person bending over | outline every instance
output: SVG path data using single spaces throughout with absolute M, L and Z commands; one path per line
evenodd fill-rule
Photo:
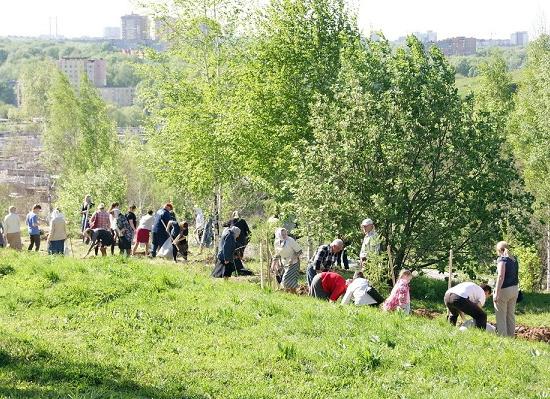
M 486 284 L 478 285 L 471 282 L 463 282 L 447 290 L 444 299 L 444 303 L 448 310 L 448 319 L 451 324 L 455 326 L 459 315 L 468 314 L 474 319 L 477 328 L 485 330 L 487 322 L 487 315 L 482 308 L 484 305 L 487 297 L 491 295 L 492 290 L 490 286 Z

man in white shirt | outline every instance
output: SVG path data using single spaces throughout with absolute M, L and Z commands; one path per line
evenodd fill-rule
M 4 226 L 6 237 L 9 247 L 17 250 L 21 250 L 22 248 L 20 222 L 19 216 L 17 215 L 15 206 L 10 206 L 8 215 L 4 219 Z
M 364 277 L 363 272 L 355 272 L 353 280 L 348 286 L 346 292 L 342 300 L 342 305 L 349 304 L 352 298 L 356 306 L 373 305 L 375 306 L 383 302 L 383 299 L 369 283 Z
M 380 245 L 379 244 L 378 238 L 373 221 L 369 218 L 362 220 L 361 227 L 365 235 L 362 244 L 360 252 L 360 262 L 362 268 L 364 264 L 368 259 L 370 254 L 378 253 Z
M 451 324 L 455 326 L 459 315 L 464 314 L 468 314 L 474 319 L 477 328 L 485 330 L 487 322 L 487 315 L 482 309 L 487 298 L 491 295 L 492 291 L 491 287 L 486 284 L 478 285 L 471 282 L 463 282 L 451 288 L 445 293 L 444 302 L 448 310 L 448 319 Z

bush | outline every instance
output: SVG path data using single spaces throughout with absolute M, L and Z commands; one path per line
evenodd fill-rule
M 539 290 L 542 273 L 542 262 L 535 247 L 531 246 L 516 246 L 514 250 L 518 260 L 519 268 L 520 289 L 533 292 Z

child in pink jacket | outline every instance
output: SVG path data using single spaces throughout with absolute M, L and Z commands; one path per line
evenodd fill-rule
M 406 314 L 410 314 L 410 291 L 409 284 L 413 276 L 410 270 L 402 270 L 399 276 L 398 280 L 394 286 L 389 297 L 385 301 L 382 308 L 386 311 L 393 311 L 397 309 L 403 310 Z

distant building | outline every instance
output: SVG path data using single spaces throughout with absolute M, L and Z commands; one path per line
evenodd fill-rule
M 477 42 L 477 48 L 479 49 L 483 49 L 499 47 L 510 47 L 511 43 L 509 39 L 478 39 Z
M 154 19 L 153 28 L 151 34 L 152 39 L 156 41 L 168 41 L 168 39 L 174 30 L 174 25 L 177 21 L 173 18 L 167 17 L 158 18 Z
M 134 103 L 135 89 L 134 87 L 102 87 L 98 89 L 103 100 L 110 103 L 115 104 L 121 107 L 131 106 Z
M 511 34 L 510 42 L 512 46 L 525 46 L 529 43 L 529 39 L 528 32 L 524 31 L 520 32 L 515 32 Z
M 149 21 L 147 16 L 143 16 L 135 14 L 129 14 L 121 17 L 121 36 L 122 40 L 132 41 L 149 40 L 151 37 L 149 27 Z
M 431 31 L 421 32 L 416 32 L 412 34 L 417 37 L 417 39 L 423 43 L 424 44 L 433 43 L 437 42 L 437 33 L 433 31 L 429 30 Z
M 119 27 L 105 27 L 104 29 L 104 33 L 103 37 L 106 39 L 111 40 L 117 40 L 121 38 L 121 28 Z
M 438 41 L 436 44 L 438 48 L 442 51 L 444 55 L 449 56 L 461 56 L 474 55 L 477 50 L 477 40 L 474 38 L 458 37 Z
M 77 87 L 80 83 L 83 75 L 85 72 L 93 85 L 97 87 L 105 87 L 107 83 L 106 61 L 102 59 L 91 59 L 84 57 L 63 57 L 58 62 L 58 66 L 62 72 L 66 74 L 71 84 Z

